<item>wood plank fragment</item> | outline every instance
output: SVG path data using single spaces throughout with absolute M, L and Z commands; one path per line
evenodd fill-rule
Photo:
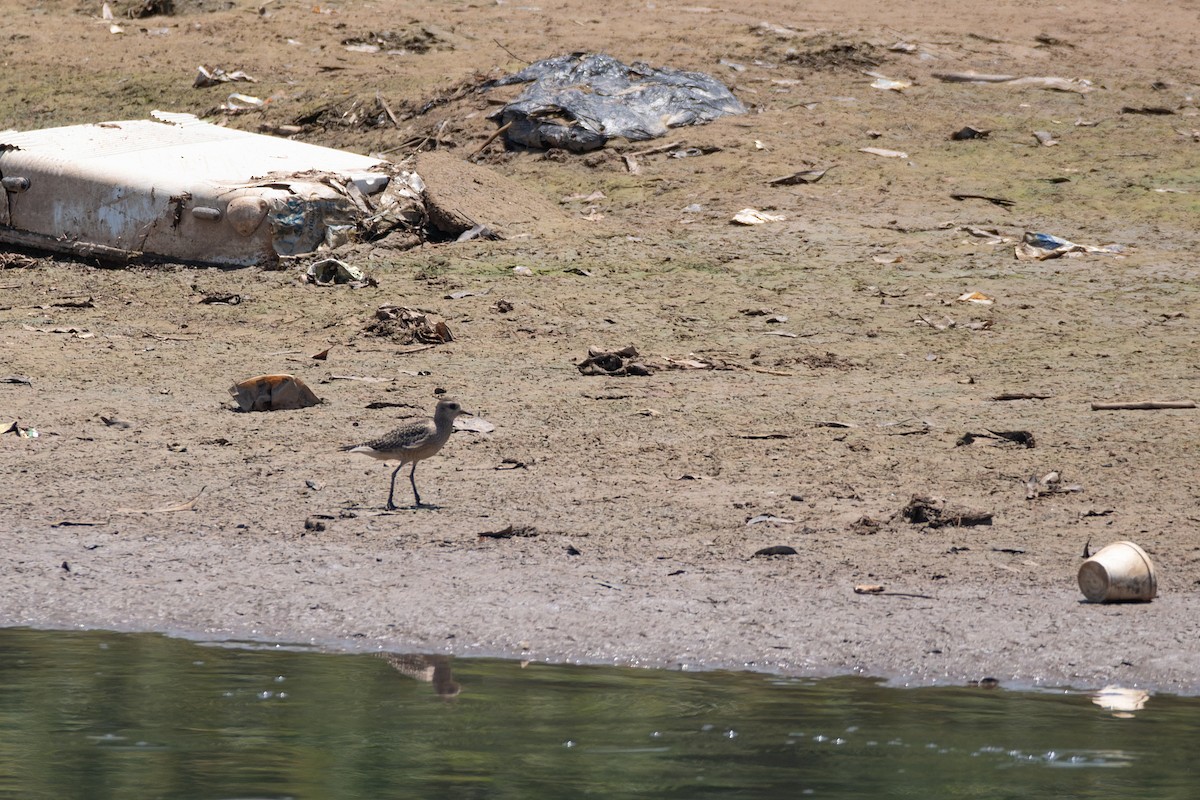
M 1175 409 L 1191 409 L 1197 407 L 1193 401 L 1139 401 L 1137 402 L 1094 402 L 1090 405 L 1092 410 L 1152 410 Z

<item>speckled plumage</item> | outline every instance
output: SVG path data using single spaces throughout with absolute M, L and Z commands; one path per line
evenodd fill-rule
M 433 418 L 405 425 L 379 437 L 359 444 L 343 446 L 340 450 L 366 455 L 382 461 L 400 460 L 400 463 L 392 473 L 387 508 L 395 511 L 394 496 L 396 476 L 405 464 L 411 463 L 410 480 L 413 490 L 416 508 L 423 506 L 415 482 L 415 470 L 418 462 L 434 455 L 441 450 L 452 434 L 454 421 L 458 416 L 471 413 L 464 410 L 455 399 L 441 399 L 437 405 Z

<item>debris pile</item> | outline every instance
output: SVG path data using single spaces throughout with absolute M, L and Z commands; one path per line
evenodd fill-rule
M 598 375 L 613 376 L 647 376 L 653 374 L 654 368 L 642 362 L 635 347 L 629 346 L 615 351 L 606 351 L 596 347 L 589 347 L 588 356 L 576 366 L 581 374 L 592 376 Z
M 398 344 L 439 344 L 453 341 L 453 336 L 445 321 L 437 315 L 411 308 L 387 303 L 377 309 L 374 320 L 366 326 L 365 331 L 369 335 L 389 339 Z
M 901 512 L 904 519 L 913 524 L 922 524 L 929 528 L 935 528 L 951 526 L 964 526 L 991 525 L 993 516 L 992 512 L 984 512 L 950 504 L 943 498 L 937 497 L 914 495 Z

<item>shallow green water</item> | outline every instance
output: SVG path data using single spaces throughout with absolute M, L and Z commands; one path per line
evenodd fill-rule
M 1081 693 L 1022 693 L 974 688 L 896 689 L 858 678 L 802 682 L 759 675 L 548 666 L 492 660 L 392 658 L 334 654 L 256 645 L 203 645 L 159 636 L 0 629 L 0 798 L 552 798 L 580 796 L 658 798 L 1194 798 L 1200 795 L 1200 699 L 1154 696 L 1131 717 L 1117 718 Z

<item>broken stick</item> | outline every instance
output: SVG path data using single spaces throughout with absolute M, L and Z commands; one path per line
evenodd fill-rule
M 1094 402 L 1090 405 L 1092 410 L 1151 410 L 1174 409 L 1191 409 L 1197 407 L 1193 401 L 1140 401 L 1138 402 Z
M 636 157 L 642 157 L 670 151 L 684 146 L 687 141 L 681 140 L 665 144 L 648 148 L 630 153 L 629 155 Z
M 496 130 L 476 151 L 469 156 L 467 160 L 473 159 L 477 157 L 494 141 L 512 126 L 513 122 L 510 121 Z
M 386 115 L 395 128 L 399 128 L 400 126 L 398 119 L 388 103 L 383 97 L 381 93 L 377 92 L 375 98 L 377 103 Z
M 170 513 L 194 510 L 197 502 L 207 487 L 202 487 L 200 491 L 191 499 L 174 505 L 163 507 L 147 509 L 123 508 L 118 508 L 117 513 L 147 514 Z

